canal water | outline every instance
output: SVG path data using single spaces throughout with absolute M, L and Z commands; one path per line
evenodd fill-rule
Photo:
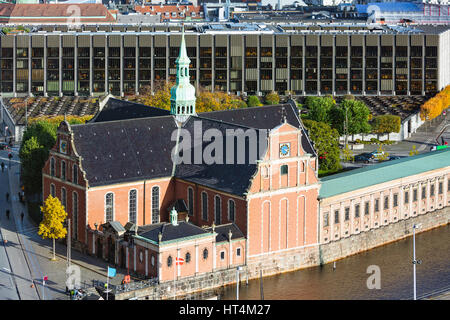
M 325 299 L 329 300 L 342 299 L 346 300 L 359 299 L 413 299 L 413 243 L 412 236 L 408 238 L 337 261 L 335 271 L 332 263 L 319 267 L 310 268 L 263 278 L 263 291 L 264 299 L 281 299 L 292 300 L 309 299 L 318 300 Z M 423 261 L 416 267 L 417 291 L 417 297 L 421 299 L 423 295 L 445 289 L 450 290 L 450 224 L 416 235 L 416 259 Z M 244 281 L 239 288 L 239 300 L 260 299 L 260 279 L 249 281 L 247 286 Z M 373 265 L 378 266 L 380 271 L 380 289 L 368 289 L 367 280 L 374 272 L 367 273 L 368 267 Z M 227 300 L 236 299 L 236 285 L 230 285 L 221 290 L 220 299 Z

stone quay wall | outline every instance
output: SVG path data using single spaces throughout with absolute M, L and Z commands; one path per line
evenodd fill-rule
M 322 245 L 316 245 L 277 252 L 272 254 L 250 257 L 247 262 L 247 266 L 243 266 L 240 275 L 240 282 L 258 278 L 262 272 L 263 277 L 320 265 L 328 263 L 408 237 L 412 235 L 412 225 L 421 223 L 421 228 L 415 231 L 419 233 L 450 223 L 450 206 L 421 215 L 402 220 L 345 238 Z M 236 283 L 236 268 L 231 268 L 181 279 L 176 282 L 176 296 L 182 296 L 201 291 L 216 289 L 220 287 Z M 122 293 L 116 295 L 116 300 L 135 299 L 147 299 L 151 300 L 172 299 L 174 294 L 175 281 L 167 281 L 151 287 Z
M 450 223 L 450 206 L 444 208 L 421 215 L 398 221 L 385 226 L 381 226 L 377 228 L 355 235 L 319 246 L 319 258 L 320 264 L 324 264 L 338 260 L 354 254 L 369 250 L 373 248 L 391 243 L 413 235 L 412 225 L 417 224 L 421 224 L 421 229 L 416 229 L 416 233 L 420 233 L 441 226 L 445 225 Z

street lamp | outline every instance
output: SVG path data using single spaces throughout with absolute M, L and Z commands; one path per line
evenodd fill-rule
M 239 273 L 242 269 L 241 265 L 240 267 L 239 265 L 236 270 L 236 300 L 239 300 Z
M 413 284 L 414 296 L 414 300 L 417 300 L 416 295 L 416 264 L 421 264 L 421 260 L 416 260 L 415 243 L 415 230 L 421 228 L 421 224 L 414 224 L 413 227 L 413 262 L 412 260 L 413 266 Z

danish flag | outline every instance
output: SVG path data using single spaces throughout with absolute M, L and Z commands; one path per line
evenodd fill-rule
M 178 258 L 177 256 L 176 261 L 176 265 L 183 265 L 184 263 L 184 259 L 182 258 Z

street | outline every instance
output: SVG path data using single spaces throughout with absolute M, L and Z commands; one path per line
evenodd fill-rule
M 28 215 L 26 206 L 19 201 L 18 196 L 20 189 L 18 147 L 12 149 L 13 159 L 8 160 L 8 150 L 0 150 L 0 162 L 5 164 L 4 172 L 0 172 L 0 300 L 67 300 L 66 286 L 67 274 L 66 246 L 56 241 L 56 251 L 57 261 L 51 261 L 53 246 L 52 239 L 43 239 L 37 234 L 38 226 Z M 72 264 L 79 267 L 81 277 L 80 281 L 82 286 L 89 286 L 93 280 L 105 281 L 108 263 L 97 258 L 84 255 L 72 249 Z M 118 268 L 116 277 L 109 280 L 111 284 L 119 284 L 128 271 Z M 43 276 L 49 277 L 44 287 L 43 283 Z M 10 219 L 6 218 L 6 210 L 10 210 Z M 9 201 L 6 201 L 6 192 L 10 194 Z M 24 211 L 24 218 L 22 223 L 21 216 Z
M 410 152 L 414 146 L 419 153 L 429 152 L 432 147 L 442 143 L 443 140 L 450 144 L 450 115 L 447 111 L 446 116 L 442 115 L 429 123 L 425 123 L 420 127 L 418 128 L 417 132 L 412 134 L 410 138 L 392 145 L 383 145 L 383 149 L 391 156 L 408 157 Z M 374 144 L 372 145 L 365 145 L 363 149 L 354 151 L 354 155 L 363 153 L 376 151 L 378 149 L 378 145 Z M 342 162 L 343 168 L 351 168 L 372 165 L 377 162 L 372 162 L 368 164 L 365 164 L 361 162 L 349 163 Z

